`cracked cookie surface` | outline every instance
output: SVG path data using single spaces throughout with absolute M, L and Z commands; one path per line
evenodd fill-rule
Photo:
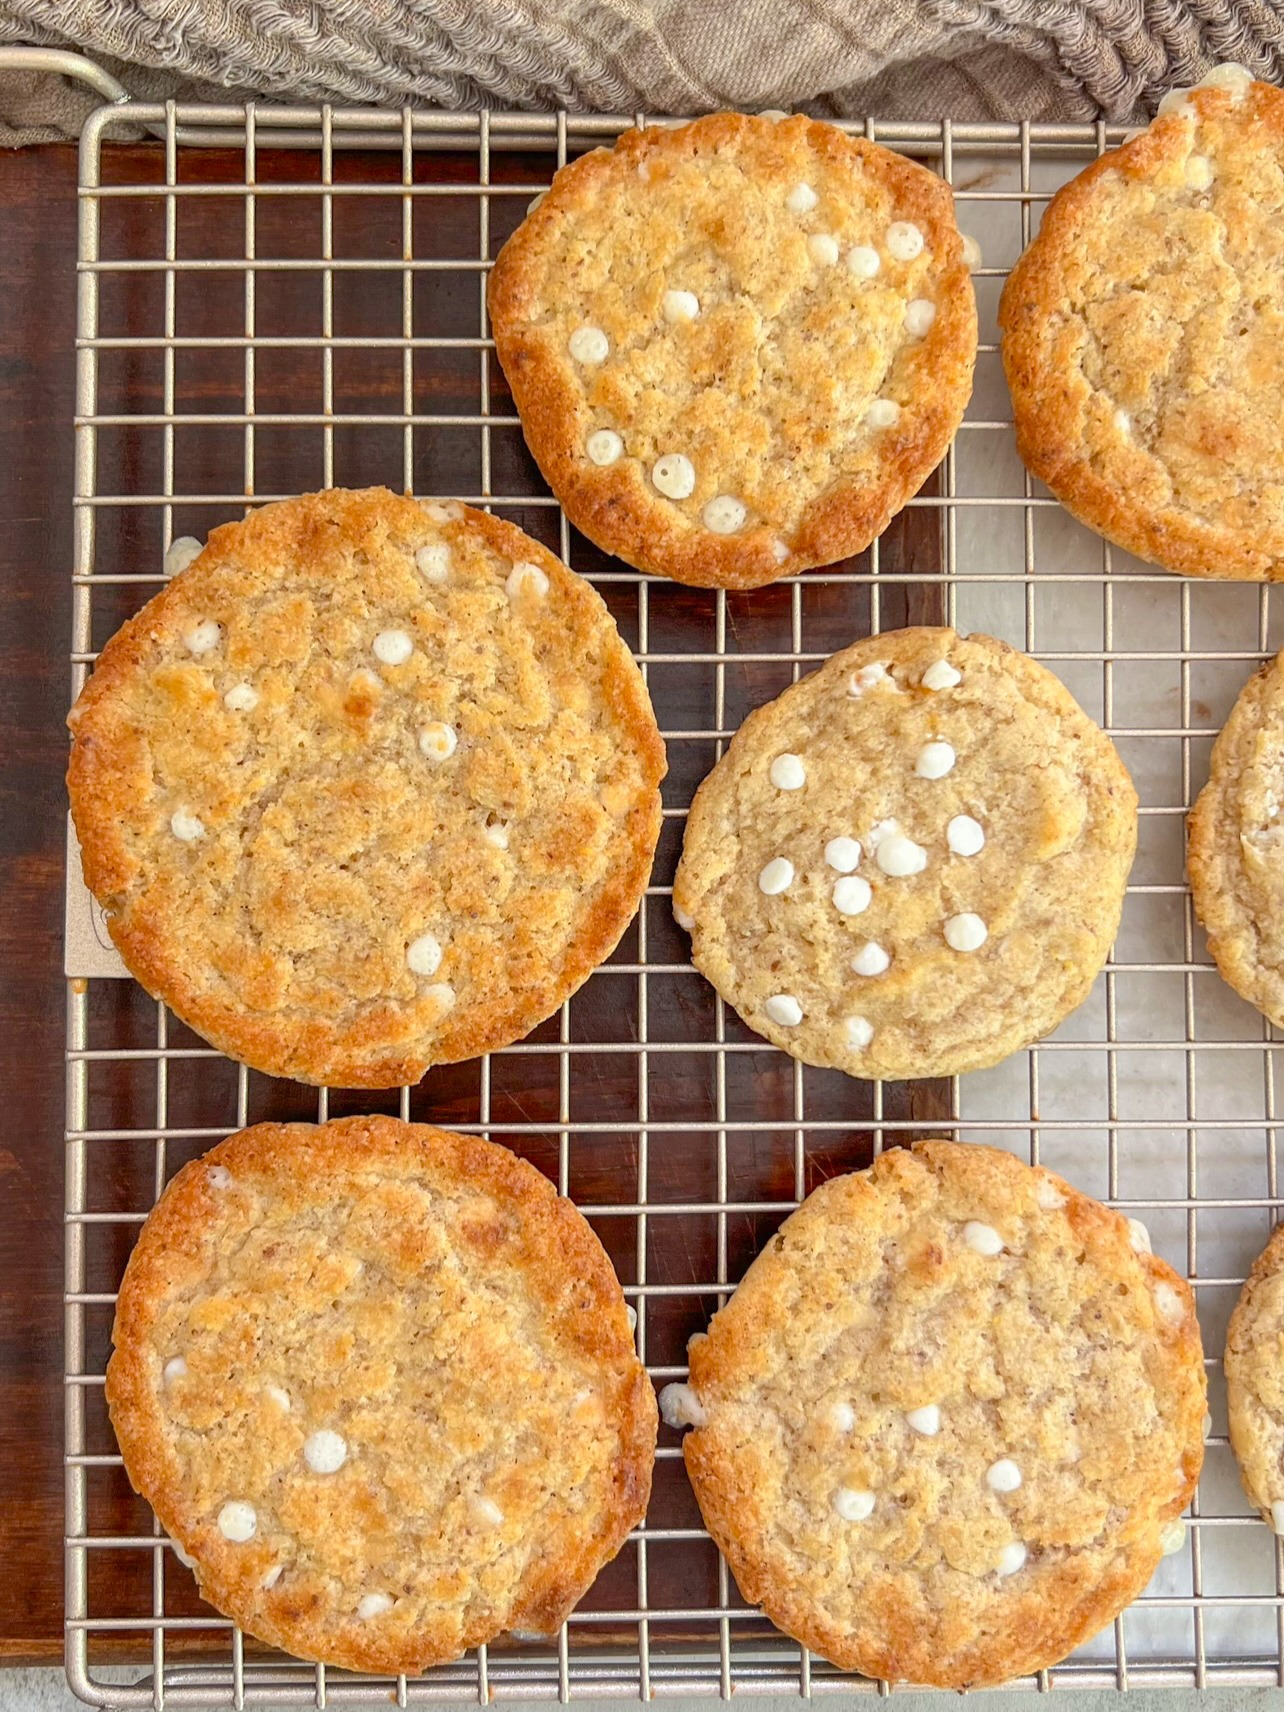
M 314 1125 L 257 1125 L 179 1171 L 143 1227 L 120 1288 L 105 1392 L 129 1476 L 192 1565 L 204 1597 L 252 1634 L 298 1656 L 358 1670 L 417 1673 L 512 1628 L 552 1634 L 646 1510 L 657 1430 L 654 1393 L 636 1354 L 622 1292 L 600 1243 L 576 1209 L 533 1167 L 493 1143 L 377 1116 Z
M 828 1180 L 785 1222 L 690 1352 L 693 1426 L 683 1452 L 704 1519 L 746 1596 L 792 1636 L 841 1667 L 897 1681 L 961 1688 L 993 1685 L 1054 1663 L 1112 1619 L 1148 1582 L 1162 1554 L 1181 1543 L 1179 1516 L 1193 1493 L 1201 1464 L 1205 1378 L 1193 1297 L 1185 1282 L 1149 1252 L 1144 1230 L 1048 1173 L 988 1147 L 935 1140 L 883 1153 L 868 1171 Z
M 1276 580 L 1284 573 L 1284 92 L 1223 66 L 1208 85 L 1178 94 L 1143 133 L 1090 166 L 1052 198 L 1037 235 L 1013 271 L 1000 303 L 1003 360 L 1013 400 L 1018 450 L 1024 462 L 1079 520 L 1124 548 L 1173 571 L 1209 577 Z
M 506 1046 L 551 1013 L 613 949 L 643 894 L 659 831 L 664 751 L 641 674 L 594 589 L 512 524 L 456 504 L 424 504 L 375 489 L 326 492 L 268 506 L 213 532 L 203 552 L 107 643 L 71 716 L 70 798 L 89 887 L 104 906 L 111 936 L 137 979 L 216 1046 L 257 1069 L 310 1082 L 377 1087 L 418 1079 L 428 1067 Z

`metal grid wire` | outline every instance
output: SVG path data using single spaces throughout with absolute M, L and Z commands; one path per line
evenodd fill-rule
M 948 621 L 997 632 L 1051 665 L 1117 740 L 1142 790 L 1141 846 L 1118 946 L 1089 1003 L 1047 1043 L 950 1088 L 944 1116 L 925 1127 L 994 1142 L 1047 1164 L 1150 1224 L 1156 1247 L 1196 1283 L 1213 1385 L 1214 1433 L 1187 1540 L 1130 1612 L 1036 1687 L 1284 1683 L 1284 1561 L 1240 1495 L 1226 1439 L 1218 1354 L 1232 1299 L 1279 1206 L 1274 1036 L 1211 970 L 1183 882 L 1182 818 L 1205 773 L 1208 747 L 1241 684 L 1277 640 L 1269 590 L 1177 580 L 1128 559 L 1074 525 L 1016 464 L 993 330 L 998 289 L 1054 187 L 1119 136 L 1105 127 L 869 123 L 852 129 L 925 160 L 955 185 L 961 227 L 980 237 L 988 263 L 976 274 L 983 330 L 976 397 L 940 475 L 907 514 L 939 531 L 939 558 L 924 569 L 878 542 L 860 562 L 751 595 L 699 594 L 708 626 L 684 638 L 667 621 L 669 586 L 606 559 L 585 566 L 615 608 L 650 680 L 672 760 L 690 746 L 698 762 L 671 774 L 660 860 L 633 938 L 545 1030 L 477 1066 L 468 1123 L 532 1154 L 613 1241 L 643 1356 L 658 1384 L 683 1374 L 683 1341 L 725 1297 L 753 1246 L 818 1178 L 853 1161 L 841 1151 L 857 1129 L 878 1148 L 925 1123 L 882 1089 L 811 1071 L 763 1047 L 712 996 L 694 1024 L 685 942 L 668 923 L 671 865 L 692 782 L 720 752 L 745 711 L 832 651 L 833 600 L 859 602 L 870 630 L 895 622 L 908 588 L 942 588 Z M 280 430 L 320 436 L 320 483 L 376 479 L 422 492 L 424 441 L 463 434 L 475 451 L 476 490 L 458 496 L 537 523 L 570 563 L 584 565 L 584 546 L 543 488 L 509 491 L 511 407 L 495 403 L 484 295 L 489 260 L 538 185 L 499 170 L 516 150 L 539 159 L 544 182 L 573 153 L 645 120 L 131 104 L 95 115 L 82 138 L 72 691 L 78 693 L 100 640 L 160 583 L 164 546 L 275 494 L 263 473 L 266 436 Z M 553 1645 L 491 1646 L 422 1680 L 374 1681 L 254 1655 L 253 1645 L 202 1606 L 145 1506 L 129 1535 L 101 1525 L 100 1483 L 125 1483 L 102 1407 L 102 1365 L 115 1285 L 135 1230 L 177 1164 L 258 1115 L 258 1079 L 205 1048 L 167 1013 L 118 981 L 69 981 L 66 1281 L 67 1669 L 76 1693 L 96 1705 L 348 1705 L 475 1699 L 888 1690 L 841 1674 L 774 1632 L 739 1599 L 689 1500 L 655 1511 Z M 345 275 L 399 282 L 401 324 L 382 336 L 344 334 Z M 346 198 L 386 197 L 398 224 L 389 255 L 349 255 L 336 240 Z M 187 257 L 183 221 L 202 197 L 232 198 L 240 240 L 230 256 Z M 282 351 L 320 363 L 320 406 L 314 413 L 265 404 L 266 366 Z M 623 1059 L 636 1104 L 617 1121 L 576 1122 L 576 1090 L 609 1059 Z M 184 440 L 213 428 L 234 439 L 234 475 L 218 493 L 184 486 Z M 240 407 L 211 413 L 185 390 L 185 359 L 198 346 L 235 364 Z M 117 183 L 102 145 L 128 119 L 162 140 L 152 180 Z M 264 294 L 282 275 L 305 274 L 320 320 L 301 333 L 267 331 Z M 607 1197 L 577 1174 L 577 1148 L 600 1134 L 614 1137 L 630 1177 L 626 1193 Z M 365 362 L 391 356 L 397 376 L 379 409 L 345 407 L 342 371 L 353 351 Z M 241 324 L 217 336 L 182 333 L 185 300 L 232 281 Z M 216 186 L 183 175 L 186 138 L 236 147 L 244 173 Z M 473 214 L 472 243 L 448 256 L 419 253 L 423 214 L 442 221 L 461 198 Z M 234 1099 L 218 1122 L 178 1109 L 179 1077 L 234 1077 Z M 446 277 L 466 280 L 472 325 L 424 333 L 423 306 Z M 547 1106 L 530 1122 L 497 1104 L 514 1068 L 546 1071 Z M 267 211 L 285 201 L 308 227 L 304 251 L 278 257 L 261 240 Z M 470 373 L 475 408 L 423 409 L 436 363 Z M 686 1149 L 706 1174 L 677 1198 L 660 1196 L 658 1166 L 668 1147 Z M 123 1684 L 97 1668 L 94 1641 L 131 1636 L 144 1667 Z M 262 172 L 268 153 L 284 142 L 315 148 L 320 170 L 301 182 Z M 712 1082 L 706 1116 L 675 1115 L 670 1087 L 693 1062 Z M 359 181 L 337 169 L 350 146 L 399 154 L 401 174 Z M 627 991 L 628 1027 L 597 1040 L 584 994 Z M 696 1220 L 712 1231 L 707 1264 L 685 1279 L 668 1256 Z M 104 365 L 121 358 L 157 365 L 119 401 L 104 402 Z M 684 1482 L 676 1436 L 662 1431 L 656 1487 L 675 1494 Z M 120 1611 L 117 1566 L 142 1554 L 148 1596 Z M 451 183 L 420 182 L 416 154 L 428 148 L 465 163 Z M 745 1190 L 744 1160 L 775 1148 L 774 1191 Z M 686 686 L 708 712 L 675 728 L 666 692 Z M 433 1080 L 399 1095 L 402 1115 L 432 1111 Z M 121 1172 L 139 1161 L 149 1191 L 120 1204 Z M 144 435 L 148 451 L 106 460 L 107 438 Z M 771 1102 L 745 1101 L 744 1064 L 759 1066 Z M 379 476 L 361 462 L 365 438 L 380 434 Z M 195 1633 L 220 1651 L 193 1658 L 181 1650 Z M 859 1117 L 843 1096 L 863 1089 Z

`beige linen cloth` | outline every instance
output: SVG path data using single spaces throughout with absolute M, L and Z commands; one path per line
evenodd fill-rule
M 220 99 L 232 94 L 381 105 L 502 106 L 687 114 L 722 108 L 800 107 L 822 116 L 877 114 L 924 118 L 1134 118 L 1147 116 L 1165 90 L 1228 58 L 1277 83 L 1284 73 L 1284 0 L 0 0 L 0 41 L 81 49 L 105 65 L 136 95 Z M 97 98 L 57 78 L 0 73 L 0 143 L 35 142 L 73 135 Z

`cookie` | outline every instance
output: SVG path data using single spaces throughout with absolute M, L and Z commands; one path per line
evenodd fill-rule
M 1193 1493 L 1201 1464 L 1205 1379 L 1193 1297 L 1185 1282 L 1150 1253 L 1145 1230 L 1044 1171 L 987 1147 L 936 1140 L 882 1154 L 870 1170 L 827 1181 L 788 1219 L 690 1352 L 690 1388 L 661 1399 L 667 1418 L 694 1422 L 683 1452 L 701 1512 L 745 1596 L 791 1636 L 839 1666 L 876 1677 L 959 1689 L 994 1685 L 1053 1664 L 1111 1620 L 1147 1584 L 1163 1552 L 1177 1550 L 1185 1532 L 1177 1519 Z
M 1283 653 L 1263 667 L 1245 686 L 1212 749 L 1209 777 L 1188 819 L 1187 867 L 1195 911 L 1206 930 L 1209 950 L 1226 982 L 1273 1022 L 1284 1024 L 1284 879 L 1279 858 L 1284 846 L 1284 822 L 1279 818 L 1284 800 L 1284 657 Z
M 692 961 L 752 1028 L 803 1062 L 878 1080 L 941 1076 L 991 1065 L 1049 1031 L 1084 999 L 1113 942 L 1136 841 L 1136 794 L 1115 748 L 1047 669 L 993 638 L 917 627 L 858 641 L 748 718 L 693 800 L 673 892 L 676 918 L 692 933 Z
M 600 547 L 642 569 L 698 586 L 749 588 L 863 551 L 942 458 L 969 399 L 977 342 L 975 301 L 948 185 L 922 166 L 816 120 L 721 113 L 681 126 L 626 131 L 612 149 L 597 149 L 568 164 L 496 259 L 488 291 L 493 334 L 531 452 L 572 523 Z
M 553 1633 L 646 1511 L 657 1430 L 654 1393 L 635 1352 L 624 1299 L 607 1257 L 588 1224 L 539 1172 L 498 1145 L 382 1116 L 246 1129 L 179 1171 L 144 1224 L 120 1289 L 105 1393 L 128 1475 L 193 1568 L 204 1598 L 250 1633 L 299 1657 L 377 1673 L 417 1673 L 511 1628 Z
M 1284 1535 L 1284 1224 L 1276 1227 L 1266 1247 L 1255 1262 L 1229 1321 L 1224 1357 L 1230 1442 L 1236 1455 L 1245 1492 L 1274 1532 Z
M 107 644 L 69 720 L 74 737 L 68 781 L 87 879 L 128 968 L 201 1036 L 254 1068 L 308 1082 L 380 1088 L 418 1079 L 428 1067 L 507 1046 L 557 1009 L 616 945 L 645 888 L 660 827 L 664 751 L 642 677 L 598 594 L 512 524 L 456 504 L 423 504 L 376 489 L 326 492 L 269 506 L 214 531 L 203 552 Z
M 1234 66 L 1221 66 L 1196 89 L 1172 93 L 1149 128 L 1087 169 L 1054 196 L 1036 237 L 1012 273 L 1001 300 L 1002 347 L 1021 458 L 1078 519 L 1126 550 L 1178 573 L 1272 581 L 1284 575 L 1284 487 L 1277 470 L 1284 429 L 1284 237 L 1279 218 L 1279 183 L 1284 164 L 1284 94 Z

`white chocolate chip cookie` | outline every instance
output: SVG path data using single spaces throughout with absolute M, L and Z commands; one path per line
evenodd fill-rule
M 634 130 L 562 168 L 547 195 L 503 248 L 490 277 L 489 306 L 497 349 L 533 455 L 573 523 L 602 548 L 641 568 L 690 584 L 745 588 L 861 552 L 921 485 L 942 456 L 970 395 L 977 339 L 974 298 L 949 189 L 936 174 L 884 148 L 802 116 L 781 120 L 723 112 L 681 127 Z
M 1284 1534 L 1284 1226 L 1275 1229 L 1267 1245 L 1253 1266 L 1229 1322 L 1224 1357 L 1229 1433 L 1246 1494 L 1275 1533 Z
M 514 1627 L 552 1634 L 646 1510 L 658 1418 L 653 1390 L 637 1358 L 623 1295 L 601 1243 L 574 1207 L 534 1168 L 494 1143 L 373 1116 L 315 1126 L 265 1124 L 243 1131 L 179 1172 L 146 1221 L 123 1277 L 105 1397 L 131 1482 L 152 1505 L 209 1602 L 253 1635 L 298 1656 L 362 1671 L 418 1673 Z
M 69 720 L 74 736 L 68 784 L 87 877 L 123 959 L 145 987 L 218 1047 L 258 1069 L 311 1082 L 378 1087 L 418 1079 L 428 1067 L 503 1047 L 554 1011 L 616 945 L 646 884 L 659 831 L 664 751 L 641 675 L 597 592 L 516 527 L 459 505 L 425 504 L 377 490 L 323 493 L 269 506 L 214 531 L 201 554 L 107 644 Z
M 744 1596 L 799 1642 L 841 1667 L 877 1677 L 959 1689 L 990 1686 L 1055 1663 L 1112 1619 L 1148 1582 L 1196 1485 L 1202 1460 L 1206 1380 L 1192 1291 L 1164 1262 L 1133 1247 L 1127 1221 L 1043 1170 L 981 1145 L 933 1141 L 883 1153 L 868 1171 L 828 1180 L 781 1226 L 705 1334 L 691 1340 L 688 1402 L 665 1418 L 693 1424 L 683 1454 L 702 1513 Z M 996 1244 L 968 1240 L 978 1228 L 993 1233 Z
M 692 923 L 693 961 L 750 1026 L 799 1059 L 875 1080 L 940 1076 L 991 1065 L 1051 1030 L 1086 996 L 1116 933 L 1136 839 L 1136 794 L 1115 748 L 1047 669 L 994 639 L 925 628 L 886 633 L 856 643 L 748 718 L 693 800 L 674 888 L 675 909 Z
M 1079 520 L 1129 551 L 1175 572 L 1215 578 L 1277 580 L 1284 576 L 1284 496 L 1279 451 L 1284 434 L 1284 357 L 1279 324 L 1284 308 L 1284 252 L 1278 188 L 1284 167 L 1284 93 L 1234 66 L 1215 68 L 1197 89 L 1172 92 L 1149 127 L 1084 170 L 1055 196 L 1004 290 L 999 315 L 1019 452 L 1025 463 Z

